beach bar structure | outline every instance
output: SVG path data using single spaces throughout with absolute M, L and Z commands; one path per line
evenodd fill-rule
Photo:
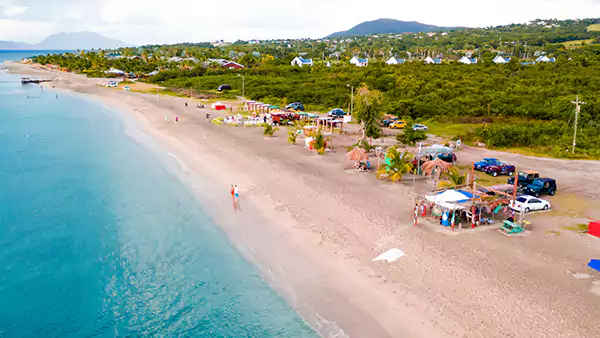
M 343 130 L 343 121 L 325 117 L 321 117 L 323 118 L 316 118 L 315 121 L 317 129 L 318 130 L 322 130 L 324 134 L 333 134 L 334 128 L 340 128 L 340 130 Z

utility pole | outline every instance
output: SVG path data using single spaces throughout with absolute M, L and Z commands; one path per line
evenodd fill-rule
M 238 74 L 238 77 L 242 76 L 242 98 L 245 99 L 245 77 L 242 75 Z
M 573 155 L 575 152 L 576 144 L 577 130 L 578 120 L 578 116 L 580 112 L 580 105 L 582 104 L 586 104 L 586 102 L 580 101 L 579 102 L 578 94 L 575 101 L 571 102 L 576 105 L 575 119 L 574 124 L 574 132 L 572 149 Z
M 349 84 L 346 85 L 351 87 L 351 96 L 350 111 L 350 115 L 352 115 L 353 109 L 353 99 L 354 87 L 349 85 Z

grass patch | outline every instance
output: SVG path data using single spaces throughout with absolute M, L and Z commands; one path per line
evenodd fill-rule
M 595 40 L 591 39 L 584 39 L 582 40 L 576 40 L 568 41 L 561 43 L 567 48 L 575 48 L 580 47 L 584 44 L 582 43 L 589 44 L 591 43 Z
M 590 32 L 595 32 L 600 31 L 600 24 L 590 24 L 592 25 L 588 26 L 587 31 Z
M 578 224 L 574 226 L 564 226 L 561 228 L 568 230 L 577 232 L 584 233 L 588 232 L 589 225 L 587 224 Z
M 427 133 L 449 139 L 453 139 L 455 137 L 460 134 L 464 134 L 471 129 L 473 129 L 478 125 L 474 124 L 452 123 L 447 123 L 432 121 L 426 121 L 422 122 L 417 122 L 424 124 L 429 128 Z

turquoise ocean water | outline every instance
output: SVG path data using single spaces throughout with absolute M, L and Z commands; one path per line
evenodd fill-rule
M 261 278 L 256 268 L 243 259 L 219 229 L 203 213 L 201 207 L 186 187 L 163 166 L 155 153 L 129 138 L 120 119 L 104 107 L 79 96 L 43 91 L 36 85 L 21 86 L 18 76 L 0 73 L 0 337 L 21 337 L 138 336 L 142 335 L 216 337 L 312 337 L 316 335 L 303 321 Z
M 65 51 L 54 51 L 42 50 L 20 51 L 19 50 L 13 51 L 8 51 L 0 50 L 0 64 L 6 61 L 19 61 L 24 58 L 29 58 L 38 55 L 61 53 L 67 52 Z

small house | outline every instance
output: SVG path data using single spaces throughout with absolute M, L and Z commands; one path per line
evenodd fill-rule
M 511 59 L 512 58 L 506 58 L 499 55 L 497 55 L 493 60 L 494 63 L 499 64 L 504 64 L 508 63 Z
M 297 56 L 299 57 L 295 57 L 291 62 L 292 67 L 293 66 L 297 66 L 301 67 L 306 66 L 313 66 L 313 60 L 311 59 L 305 59 L 301 57 Z
M 442 62 L 442 60 L 438 58 L 432 58 L 429 56 L 423 61 L 427 64 L 441 64 Z
M 553 57 L 549 58 L 548 56 L 544 55 L 540 56 L 535 60 L 536 64 L 538 62 L 554 62 L 557 60 Z
M 355 55 L 349 62 L 354 65 L 360 67 L 364 67 L 368 65 L 368 59 L 358 58 Z
M 243 69 L 244 67 L 244 66 L 240 64 L 233 61 L 229 61 L 222 65 L 222 68 L 229 69 Z
M 475 64 L 479 61 L 478 60 L 477 58 L 468 58 L 467 56 L 463 56 L 457 61 L 464 64 Z
M 404 59 L 397 59 L 394 57 L 389 57 L 391 58 L 386 61 L 386 64 L 391 65 L 401 64 L 405 63 L 406 60 Z

